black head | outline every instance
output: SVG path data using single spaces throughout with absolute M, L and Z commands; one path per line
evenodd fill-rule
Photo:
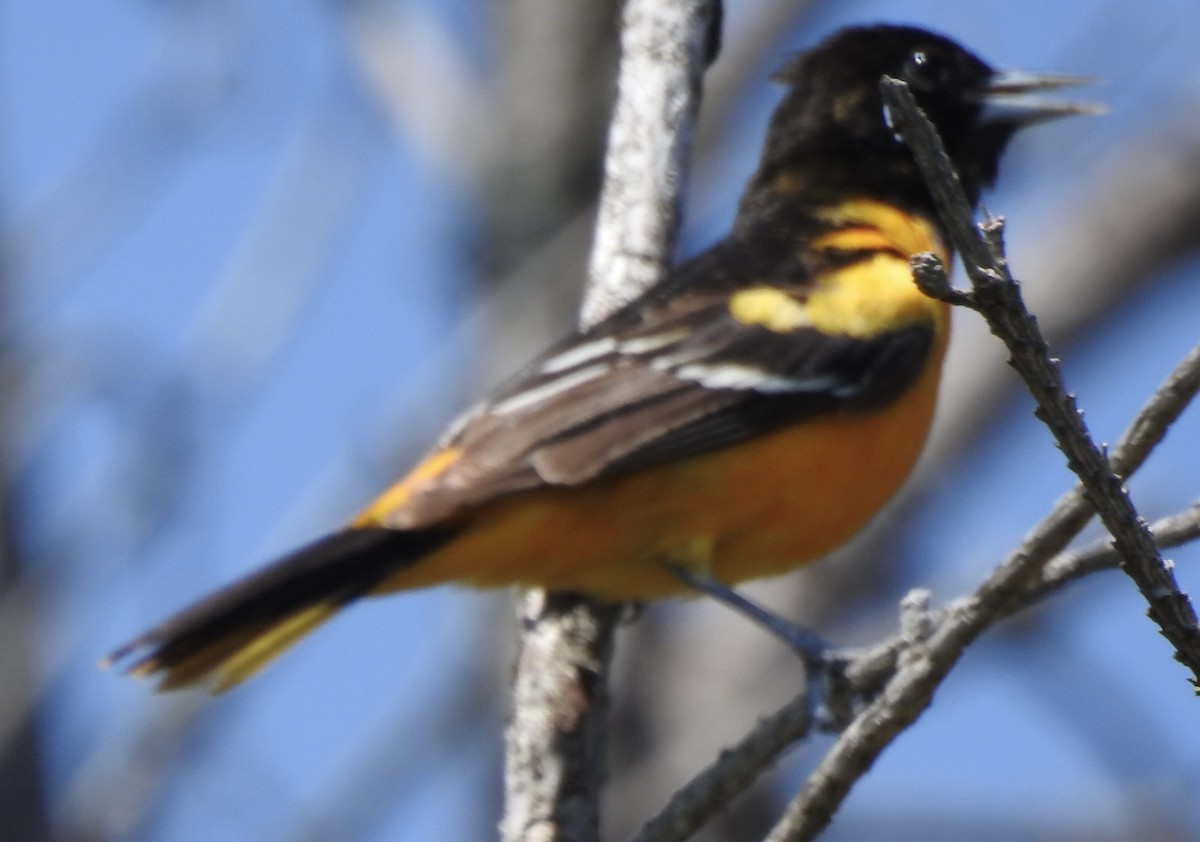
M 861 191 L 897 201 L 924 202 L 925 193 L 907 151 L 889 126 L 880 91 L 880 80 L 885 75 L 903 80 L 938 129 L 972 202 L 976 202 L 982 189 L 994 183 L 1001 154 L 1016 130 L 1033 122 L 1082 111 L 1080 106 L 1050 103 L 1022 95 L 1081 82 L 1079 78 L 999 72 L 971 52 L 947 38 L 913 27 L 879 25 L 844 29 L 794 59 L 775 76 L 791 88 L 772 119 L 767 145 L 754 184 L 765 185 L 782 169 L 801 177 L 810 189 L 843 196 L 848 191 Z M 820 162 L 821 173 L 810 162 Z

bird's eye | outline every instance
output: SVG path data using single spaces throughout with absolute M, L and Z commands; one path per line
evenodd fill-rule
M 928 89 L 936 86 L 940 73 L 938 64 L 929 53 L 924 50 L 915 50 L 907 58 L 905 62 L 903 77 L 909 84 L 920 89 Z

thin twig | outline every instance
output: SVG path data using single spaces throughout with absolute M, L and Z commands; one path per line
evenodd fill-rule
M 720 812 L 788 749 L 811 733 L 813 725 L 811 707 L 806 696 L 800 696 L 761 720 L 737 745 L 721 752 L 717 759 L 676 792 L 660 812 L 641 827 L 630 842 L 676 842 L 686 839 Z
M 790 748 L 807 737 L 823 724 L 814 715 L 814 705 L 810 693 L 804 693 L 767 716 L 733 746 L 722 751 L 717 759 L 676 792 L 660 812 L 642 826 L 630 842 L 682 842 L 724 809 Z M 922 639 L 931 629 L 927 591 L 917 590 L 906 596 L 901 605 L 901 632 L 881 644 L 866 649 L 836 653 L 836 658 L 845 659 L 844 676 L 853 686 L 846 695 L 862 698 L 865 682 L 874 682 L 869 691 L 875 693 L 894 669 L 900 652 Z
M 1090 506 L 1079 493 L 1073 491 L 1059 500 L 1049 516 L 1027 535 L 1019 548 L 994 572 L 975 594 L 954 604 L 927 643 L 906 652 L 894 677 L 845 731 L 815 769 L 768 837 L 768 842 L 779 842 L 812 839 L 824 828 L 856 782 L 897 734 L 914 721 L 929 703 L 935 689 L 959 658 L 963 650 L 1016 601 L 1028 580 L 1051 555 L 1062 551 L 1088 520 Z M 943 208 L 941 212 L 974 282 L 992 287 L 1005 273 L 999 238 L 979 236 L 937 136 L 902 85 L 898 83 L 883 86 L 892 115 L 911 148 L 923 150 L 917 158 L 932 169 L 924 174 L 935 197 L 946 198 L 951 209 Z M 1144 554 L 1146 549 L 1137 544 L 1129 550 Z M 1094 475 L 1087 470 L 1082 478 L 1090 482 Z M 1112 472 L 1100 457 L 1107 474 Z M 1154 546 L 1147 533 L 1145 541 Z
M 925 617 L 935 633 L 949 617 L 977 616 L 988 626 L 1033 604 L 1053 591 L 1089 573 L 1115 566 L 1115 552 L 1106 544 L 1066 553 L 1065 546 L 1089 521 L 1093 512 L 1078 486 L 1060 498 L 1048 516 L 1029 533 L 1024 543 L 974 595 L 954 601 L 941 611 Z M 648 821 L 633 842 L 676 842 L 683 839 L 739 795 L 795 741 L 804 739 L 811 733 L 811 721 L 802 728 L 792 727 L 792 715 L 807 707 L 797 699 L 769 716 L 677 793 L 656 817 Z M 1200 345 L 1181 360 L 1144 404 L 1114 447 L 1111 458 L 1114 468 L 1127 477 L 1135 473 L 1200 390 Z M 897 634 L 868 648 L 846 654 L 845 677 L 851 691 L 862 698 L 874 698 L 895 675 L 901 654 L 934 634 L 923 632 Z M 1172 546 L 1200 537 L 1200 503 L 1183 512 L 1156 522 L 1152 528 L 1158 547 Z
M 1200 344 L 1197 344 L 1176 366 L 1139 412 L 1117 443 L 1111 454 L 1111 465 L 1120 476 L 1128 477 L 1142 465 L 1152 449 L 1162 440 L 1168 429 L 1200 392 Z
M 1010 351 L 1010 361 L 1037 402 L 1036 416 L 1051 430 L 1072 471 L 1080 478 L 1086 497 L 1111 535 L 1122 560 L 1121 569 L 1133 580 L 1149 605 L 1148 614 L 1174 648 L 1174 657 L 1192 672 L 1192 686 L 1200 691 L 1200 620 L 1155 546 L 1148 528 L 1134 507 L 1127 490 L 1102 449 L 1093 442 L 1073 395 L 1066 390 L 1060 369 L 1022 299 L 1020 288 L 1009 272 L 1002 250 L 1003 221 L 990 217 L 977 229 L 936 130 L 920 111 L 904 82 L 885 78 L 882 91 L 929 187 L 955 247 L 961 251 L 965 268 L 973 287 L 969 294 L 951 288 L 944 269 L 927 259 L 914 263 L 914 276 L 925 293 L 978 311 Z
M 1020 601 L 1019 608 L 1027 607 L 1033 600 L 1039 600 L 1070 583 L 1090 574 L 1119 567 L 1120 556 L 1108 540 L 1099 540 L 1089 545 L 1065 552 L 1054 558 L 1041 569 L 1038 577 L 1028 583 Z M 1155 521 L 1150 527 L 1157 546 L 1162 550 L 1200 539 L 1200 502 L 1196 502 L 1186 509 Z
M 631 838 L 631 842 L 681 842 L 722 811 L 795 744 L 811 736 L 814 724 L 808 699 L 802 695 L 767 716 L 734 745 L 722 751 L 718 758 L 673 795 L 669 802 Z M 1080 549 L 1061 553 L 1035 569 L 1036 576 L 1027 581 L 1017 598 L 991 616 L 989 625 L 1025 609 L 1079 578 L 1116 567 L 1119 558 L 1108 542 L 1099 542 Z M 900 655 L 933 634 L 926 632 L 916 634 L 901 632 L 865 649 L 842 653 L 848 659 L 844 672 L 851 691 L 866 699 L 875 696 L 895 673 Z M 1187 509 L 1156 521 L 1151 528 L 1159 548 L 1169 548 L 1200 539 L 1200 502 Z M 946 608 L 924 615 L 923 620 L 935 630 L 950 616 L 975 610 L 967 597 L 950 603 Z M 1087 506 L 1080 499 L 1067 494 L 1058 507 Z

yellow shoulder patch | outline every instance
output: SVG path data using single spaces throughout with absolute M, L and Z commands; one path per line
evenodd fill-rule
M 859 339 L 867 339 L 885 333 L 919 324 L 929 324 L 941 332 L 947 305 L 927 297 L 916 287 L 907 261 L 889 252 L 878 252 L 851 265 L 822 275 L 807 302 L 807 313 L 814 328 L 829 335 L 845 335 Z
M 729 313 L 739 322 L 749 325 L 759 325 L 774 332 L 783 333 L 812 325 L 805 303 L 781 289 L 767 286 L 758 286 L 737 292 L 729 298 Z
M 932 324 L 939 333 L 945 328 L 945 306 L 926 297 L 916 288 L 907 259 L 920 252 L 934 252 L 944 261 L 949 258 L 931 222 L 881 202 L 870 200 L 852 200 L 818 211 L 816 217 L 832 228 L 810 241 L 814 249 L 865 253 L 851 264 L 820 273 L 801 299 L 785 289 L 768 286 L 753 286 L 730 296 L 729 313 L 742 324 L 760 326 L 780 334 L 808 327 L 826 334 L 865 339 L 916 324 Z

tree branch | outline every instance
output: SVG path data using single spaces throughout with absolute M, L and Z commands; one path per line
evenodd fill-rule
M 662 278 L 673 259 L 680 204 L 705 64 L 713 56 L 719 16 L 716 0 L 629 0 L 624 8 L 618 100 L 610 135 L 600 213 L 581 325 L 594 324 Z M 598 801 L 603 772 L 603 740 L 607 706 L 607 673 L 620 606 L 600 605 L 575 595 L 534 591 L 522 597 L 522 641 L 514 683 L 512 716 L 506 734 L 506 806 L 502 829 L 503 840 L 593 840 L 598 838 Z
M 734 746 L 723 751 L 715 761 L 675 793 L 661 811 L 642 826 L 630 842 L 678 842 L 687 838 L 723 810 L 788 749 L 811 734 L 814 720 L 808 698 L 802 695 L 761 720 L 753 729 Z
M 660 812 L 642 826 L 630 842 L 681 842 L 725 809 L 792 746 L 812 735 L 814 722 L 808 699 L 800 696 L 765 717 L 736 744 L 723 751 L 715 761 L 674 794 Z M 1029 607 L 1079 578 L 1116 567 L 1120 557 L 1107 541 L 1101 541 L 1077 550 L 1062 552 L 1037 569 L 1018 597 L 991 615 L 988 626 Z M 923 632 L 902 631 L 868 648 L 846 653 L 845 675 L 849 691 L 861 698 L 870 698 L 894 676 L 900 656 L 932 635 L 928 629 Z M 1200 501 L 1178 513 L 1160 519 L 1150 526 L 1159 548 L 1175 547 L 1200 538 Z M 924 624 L 933 630 L 960 611 L 970 611 L 969 596 L 950 603 L 945 609 L 923 616 Z M 1081 505 L 1081 498 L 1072 492 L 1059 505 Z M 918 590 L 906 597 L 907 602 L 915 596 L 927 598 L 927 592 Z
M 972 595 L 955 600 L 943 610 L 911 623 L 899 634 L 867 650 L 846 654 L 845 676 L 851 691 L 871 700 L 847 728 L 810 777 L 768 838 L 772 842 L 814 838 L 826 825 L 854 783 L 895 735 L 914 721 L 967 645 L 993 624 L 1040 599 L 1053 590 L 1082 575 L 1113 565 L 1115 555 L 1101 546 L 1064 554 L 1065 547 L 1089 521 L 1094 511 L 1082 483 L 1059 500 L 1049 514 L 1027 534 L 1021 544 Z M 681 838 L 701 820 L 692 802 L 703 792 L 711 799 L 704 805 L 705 817 L 714 813 L 740 793 L 754 776 L 777 758 L 787 746 L 783 736 L 764 733 L 786 722 L 796 740 L 811 732 L 811 720 L 790 720 L 803 706 L 796 700 L 775 713 L 686 787 L 636 837 L 637 842 L 667 842 Z M 1200 349 L 1196 347 L 1177 366 L 1140 411 L 1111 453 L 1111 469 L 1124 478 L 1135 472 L 1200 389 Z M 1200 536 L 1199 505 L 1154 524 L 1155 539 L 1164 547 Z M 987 257 L 983 270 L 1006 277 L 999 240 L 980 239 L 969 216 L 966 225 L 950 223 L 973 239 L 959 250 Z M 943 288 L 942 295 L 968 304 L 972 294 Z M 755 758 L 758 769 L 746 769 L 745 758 Z M 771 745 L 770 751 L 757 751 L 759 745 Z
M 1054 558 L 1040 570 L 1040 575 L 1028 583 L 1016 609 L 1024 608 L 1068 584 L 1090 574 L 1118 567 L 1121 557 L 1108 540 L 1100 540 L 1084 547 L 1065 552 Z M 1200 501 L 1184 510 L 1158 520 L 1149 526 L 1157 546 L 1162 549 L 1178 546 L 1200 538 Z
M 719 36 L 720 4 L 711 0 L 629 0 L 624 9 L 618 99 L 610 131 L 603 186 L 581 321 L 584 326 L 599 321 L 661 280 L 673 262 L 680 217 L 684 184 L 694 136 L 703 70 L 714 57 Z
M 1020 288 L 1009 272 L 1002 248 L 1003 222 L 990 217 L 976 230 L 970 208 L 934 128 L 921 112 L 904 82 L 885 78 L 882 89 L 900 131 L 914 152 L 914 157 L 931 190 L 955 247 L 960 250 L 973 291 L 966 293 L 951 288 L 944 269 L 931 255 L 914 259 L 914 275 L 919 287 L 931 296 L 970 307 L 983 315 L 993 333 L 1003 340 L 1011 355 L 1010 361 L 1039 405 L 1035 413 L 1051 431 L 1070 468 L 1082 481 L 1084 494 L 1111 535 L 1122 560 L 1121 569 L 1134 581 L 1149 605 L 1148 615 L 1175 649 L 1174 657 L 1192 672 L 1192 687 L 1200 691 L 1200 623 L 1191 604 L 1155 546 L 1147 525 L 1139 516 L 1122 481 L 1099 446 L 1093 442 L 1072 394 L 1068 394 L 1059 368 L 1022 299 Z
M 1119 479 L 1102 479 L 1113 472 L 1098 450 L 1090 456 L 1077 452 L 1078 442 L 1069 442 L 1069 460 L 1080 467 L 1080 477 L 1092 500 L 1076 490 L 1066 495 L 973 596 L 955 603 L 926 645 L 906 653 L 884 691 L 850 724 L 814 771 L 768 838 L 768 842 L 813 839 L 828 823 L 850 789 L 895 735 L 914 721 L 927 706 L 937 685 L 953 666 L 965 647 L 1012 605 L 1027 580 L 1051 554 L 1060 552 L 1089 519 L 1091 507 L 1112 504 L 1104 513 L 1127 543 L 1129 530 L 1143 535 L 1121 549 L 1143 561 L 1159 558 L 1159 567 L 1167 574 L 1148 534 L 1129 505 Z M 1025 333 L 1034 324 L 1028 314 L 1015 315 L 1007 308 L 1018 300 L 995 232 L 980 234 L 937 136 L 902 84 L 888 80 L 882 88 L 893 118 L 915 155 L 978 294 L 1002 304 L 1008 314 L 991 327 L 1017 330 L 1010 347 L 1035 382 L 1037 392 L 1049 398 L 1055 390 L 1066 395 L 1056 370 L 1044 355 L 1044 342 Z M 1051 403 L 1056 436 L 1081 424 L 1072 404 Z M 1185 643 L 1194 636 L 1195 622 L 1189 627 L 1172 627 L 1170 633 Z M 1023 342 L 1043 350 L 1041 364 L 1025 360 Z M 945 295 L 957 303 L 968 303 L 962 292 L 947 290 Z M 1173 598 L 1153 593 L 1156 605 Z

